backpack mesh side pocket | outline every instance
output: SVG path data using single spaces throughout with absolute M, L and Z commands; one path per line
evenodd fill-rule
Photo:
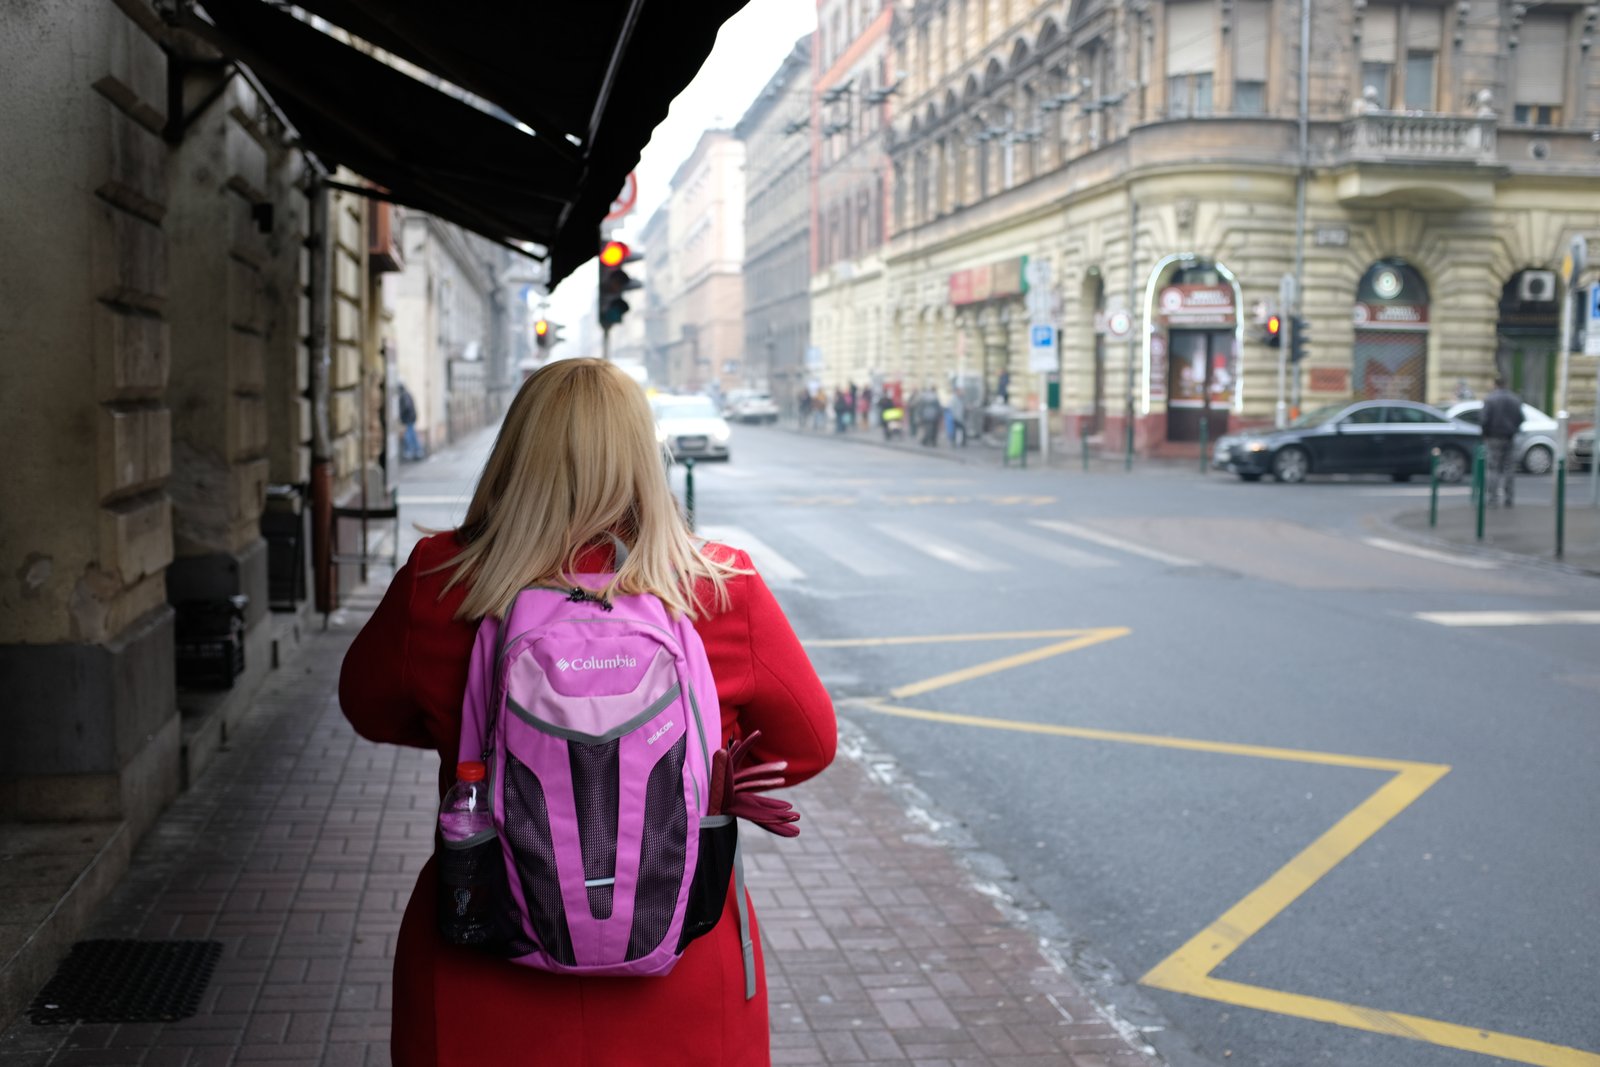
M 691 886 L 678 948 L 680 955 L 691 941 L 710 932 L 721 918 L 729 890 L 737 845 L 737 819 L 726 816 L 703 819 L 700 830 L 697 863 Z
M 597 745 L 569 742 L 568 749 L 573 788 L 579 820 L 579 833 L 586 883 L 615 878 L 619 795 L 619 761 L 620 739 Z M 614 885 L 609 883 L 600 885 L 588 884 L 586 889 L 591 913 L 596 920 L 608 919 L 612 914 Z
M 687 863 L 686 846 L 688 815 L 684 802 L 682 777 L 688 738 L 685 734 L 654 764 L 647 782 L 644 821 L 645 832 L 641 845 L 636 902 L 626 959 L 637 959 L 656 949 L 667 936 Z
M 576 962 L 560 890 L 548 812 L 543 790 L 536 774 L 507 752 L 504 787 L 505 824 L 528 912 L 528 919 L 543 951 L 553 960 L 569 966 Z

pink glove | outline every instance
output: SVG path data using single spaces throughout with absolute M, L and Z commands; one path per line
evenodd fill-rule
M 713 755 L 710 810 L 712 814 L 722 813 L 745 819 L 778 836 L 795 837 L 800 831 L 795 824 L 800 817 L 788 802 L 762 795 L 763 791 L 784 785 L 782 772 L 787 766 L 786 760 L 746 766 L 752 746 L 761 734 L 758 730 Z

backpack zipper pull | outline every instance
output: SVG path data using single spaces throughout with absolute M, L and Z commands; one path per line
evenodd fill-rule
M 599 606 L 603 610 L 610 613 L 613 609 L 613 605 L 604 599 L 578 586 L 572 586 L 568 592 L 567 601 L 574 603 L 590 602 Z

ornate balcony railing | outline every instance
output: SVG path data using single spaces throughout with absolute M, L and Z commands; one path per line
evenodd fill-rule
M 1496 121 L 1494 117 L 1464 117 L 1419 113 L 1389 112 L 1368 112 L 1346 121 L 1342 126 L 1340 143 L 1343 155 L 1361 161 L 1434 162 L 1492 165 L 1496 159 Z

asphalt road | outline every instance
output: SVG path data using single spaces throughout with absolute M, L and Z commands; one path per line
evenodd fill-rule
M 1512 1062 L 1591 1067 L 1600 1059 L 1600 580 L 1499 562 L 1415 554 L 1381 517 L 1416 505 L 1420 487 L 1357 479 L 1285 488 L 1171 468 L 1099 473 L 991 469 L 770 428 L 739 428 L 732 463 L 696 469 L 696 510 L 701 532 L 750 549 L 851 719 L 931 798 L 930 822 L 952 821 L 1015 876 L 1012 891 L 1045 905 L 1087 960 L 1104 957 L 1162 1017 L 1153 1041 L 1179 1063 L 1404 1067 Z M 401 496 L 407 519 L 442 527 L 458 516 L 489 443 L 407 468 Z M 1536 623 L 1554 611 L 1597 613 L 1554 625 L 1480 626 L 1485 610 Z M 1526 478 L 1518 502 L 1532 506 L 1543 486 Z

